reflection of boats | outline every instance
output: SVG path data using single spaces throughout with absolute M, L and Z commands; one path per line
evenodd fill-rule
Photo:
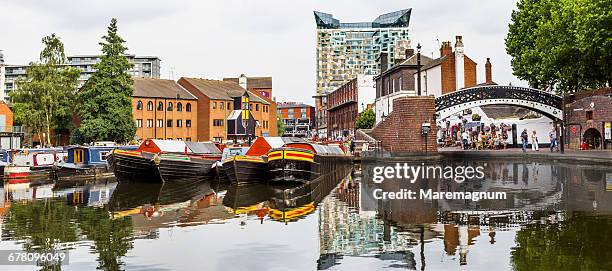
M 59 197 L 66 198 L 67 204 L 72 205 L 96 206 L 97 207 L 102 206 L 108 203 L 115 190 L 117 185 L 116 181 L 105 182 L 105 181 L 88 181 L 84 183 L 75 183 L 72 187 L 65 182 L 63 187 L 54 186 L 54 196 Z
M 101 178 L 114 176 L 108 165 L 107 158 L 110 153 L 113 149 L 129 150 L 133 150 L 137 148 L 137 146 L 76 146 L 67 148 L 67 160 L 58 164 L 55 174 L 58 180 L 62 180 L 82 178 Z
M 23 149 L 11 151 L 9 153 L 10 155 L 8 164 L 4 166 L 4 178 L 50 178 L 52 174 L 54 165 L 57 161 L 61 161 L 65 158 L 65 153 L 62 149 L 52 148 L 47 149 Z
M 256 213 L 258 216 L 263 217 L 262 212 L 265 212 L 268 216 L 274 220 L 283 222 L 296 221 L 314 211 L 316 207 L 340 182 L 350 171 L 350 167 L 344 165 L 336 170 L 320 176 L 304 183 L 286 183 L 272 186 L 267 184 L 259 183 L 242 185 L 232 184 L 228 189 L 223 201 L 224 205 L 234 210 L 234 213 Z
M 177 182 L 155 183 L 151 184 L 132 182 L 120 182 L 115 190 L 109 203 L 109 209 L 113 214 L 114 217 L 121 217 L 134 214 L 153 215 L 147 212 L 149 206 L 156 206 L 153 208 L 168 210 L 181 207 L 193 200 L 199 199 L 208 193 L 212 192 L 209 181 L 201 179 L 188 179 Z
M 24 179 L 18 180 L 12 179 L 4 182 L 4 193 L 6 193 L 6 199 L 10 201 L 26 201 L 38 199 L 50 198 L 54 197 L 53 189 L 54 185 L 52 180 L 44 180 L 39 181 L 28 179 Z
M 213 163 L 221 158 L 221 153 L 217 147 L 212 143 L 202 142 L 193 142 L 173 140 L 158 140 L 146 139 L 136 151 L 114 150 L 109 156 L 108 161 L 112 168 L 115 175 L 120 181 L 125 180 L 131 180 L 149 182 L 161 182 L 171 180 L 178 180 L 188 178 L 196 178 L 206 175 L 211 171 L 211 167 Z
M 312 179 L 318 176 L 322 172 L 328 172 L 332 171 L 334 166 L 349 162 L 349 157 L 347 157 L 339 146 L 329 145 L 331 146 L 307 143 L 288 143 L 280 148 L 270 150 L 268 154 L 268 162 L 272 181 L 295 181 L 304 182 Z

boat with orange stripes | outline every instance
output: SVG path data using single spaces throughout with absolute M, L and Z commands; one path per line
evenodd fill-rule
M 180 141 L 176 140 L 159 140 L 147 139 L 142 143 L 138 149 L 133 151 L 127 150 L 115 150 L 108 156 L 107 160 L 115 175 L 119 181 L 129 180 L 147 182 L 161 182 L 191 178 L 200 178 L 210 173 L 212 164 L 221 159 L 221 152 L 213 143 Z

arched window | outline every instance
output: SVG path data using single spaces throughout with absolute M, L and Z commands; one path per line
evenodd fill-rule
M 153 109 L 153 105 L 152 101 L 149 101 L 147 104 L 147 109 L 148 111 L 152 111 Z
M 172 102 L 168 102 L 167 109 L 167 111 L 173 111 L 173 103 Z
M 180 112 L 182 111 L 183 107 L 181 102 L 178 102 L 177 105 L 177 111 Z
M 137 103 L 136 108 L 137 110 L 141 110 L 143 109 L 143 105 L 142 101 L 139 100 Z
M 163 111 L 163 107 L 164 107 L 162 102 L 158 102 L 157 110 L 159 111 Z
M 187 103 L 186 106 L 186 112 L 191 112 L 191 103 Z

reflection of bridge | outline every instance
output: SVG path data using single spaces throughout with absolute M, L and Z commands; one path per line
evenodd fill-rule
M 563 120 L 562 107 L 562 98 L 557 95 L 535 89 L 511 86 L 504 86 L 491 85 L 487 86 L 481 86 L 463 89 L 440 96 L 435 101 L 436 111 L 441 120 L 454 114 L 474 107 L 488 105 L 511 105 L 530 109 L 550 118 L 554 120 Z

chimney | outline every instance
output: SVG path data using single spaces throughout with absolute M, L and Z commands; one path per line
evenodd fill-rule
M 444 41 L 446 42 L 442 42 L 442 45 L 440 49 L 440 57 L 442 57 L 448 55 L 452 53 L 452 49 L 449 41 Z
M 247 77 L 243 74 L 241 74 L 238 79 L 238 82 L 241 87 L 245 89 L 247 89 Z
M 493 83 L 492 78 L 492 69 L 491 71 L 492 66 L 490 62 L 490 58 L 487 58 L 486 61 L 485 68 L 485 72 L 486 84 L 491 84 Z
M 411 49 L 406 49 L 405 52 L 406 59 L 407 59 L 413 56 L 414 54 L 414 49 L 410 48 Z
M 381 73 L 384 72 L 388 69 L 388 57 L 387 53 L 384 52 L 380 54 L 380 61 Z
M 464 46 L 462 40 L 462 36 L 456 36 L 455 51 L 455 76 L 456 82 L 455 86 L 456 86 L 455 90 L 457 90 L 461 89 L 465 87 L 465 77 L 464 54 Z

